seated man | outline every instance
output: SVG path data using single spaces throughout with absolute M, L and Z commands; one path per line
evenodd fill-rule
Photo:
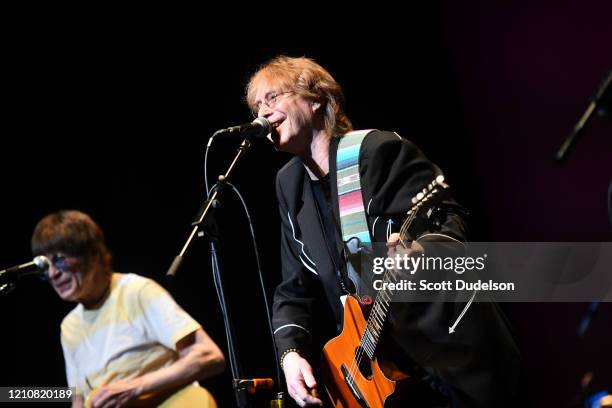
M 111 268 L 112 255 L 105 245 L 102 229 L 87 215 L 78 211 L 62 211 L 45 216 L 36 226 L 32 239 L 32 250 L 35 255 L 46 255 L 51 261 L 47 274 L 52 287 L 63 300 L 79 303 L 64 319 L 61 326 L 61 339 L 66 367 L 68 386 L 77 388 L 72 407 L 121 407 L 140 402 L 151 404 L 186 398 L 199 398 L 196 406 L 215 406 L 214 399 L 204 390 L 190 383 L 223 372 L 225 361 L 222 352 L 197 322 L 178 306 L 167 292 L 154 281 L 134 274 L 114 273 Z M 187 401 L 180 406 L 193 406 Z

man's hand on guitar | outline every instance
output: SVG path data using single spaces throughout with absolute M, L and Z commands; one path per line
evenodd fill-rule
M 408 256 L 417 256 L 424 253 L 424 249 L 422 245 L 417 241 L 412 241 L 403 239 L 399 233 L 392 233 L 389 237 L 387 242 L 388 252 L 388 256 L 392 257 L 398 254 L 402 255 L 405 254 Z
M 96 390 L 90 397 L 89 406 L 93 408 L 120 407 L 124 407 L 137 400 L 140 395 L 140 384 L 139 377 L 131 380 L 120 380 Z
M 322 407 L 323 403 L 319 398 L 319 394 L 317 390 L 317 384 L 313 374 L 312 368 L 308 361 L 300 356 L 297 352 L 292 352 L 287 354 L 283 360 L 283 367 L 289 394 L 296 402 L 300 407 L 317 405 Z

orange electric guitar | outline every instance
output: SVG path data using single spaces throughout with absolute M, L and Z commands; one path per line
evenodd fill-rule
M 393 292 L 387 284 L 384 291 L 380 289 L 366 319 L 360 302 L 353 296 L 347 297 L 344 309 L 344 326 L 341 334 L 328 342 L 323 349 L 322 369 L 326 391 L 331 402 L 335 407 L 350 408 L 356 407 L 371 408 L 399 406 L 405 406 L 410 377 L 400 371 L 391 363 L 377 358 L 377 347 L 389 313 Z M 438 176 L 433 182 L 412 200 L 413 205 L 409 211 L 400 231 L 400 235 L 405 238 L 411 225 L 418 215 L 433 208 L 440 200 L 440 192 L 448 188 L 443 176 Z M 387 269 L 383 279 L 388 282 L 397 282 L 399 278 L 395 270 Z

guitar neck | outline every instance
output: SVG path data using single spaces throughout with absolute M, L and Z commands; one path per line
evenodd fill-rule
M 395 285 L 389 285 L 384 283 L 397 283 L 399 280 L 399 273 L 394 269 L 387 269 L 384 275 L 382 289 L 378 293 L 373 304 L 361 341 L 361 345 L 371 359 L 375 356 L 377 346 L 389 313 L 391 302 L 395 292 L 388 287 L 395 287 Z M 409 239 L 409 230 L 413 222 L 421 210 L 432 207 L 430 206 L 436 202 L 431 198 L 440 198 L 436 195 L 442 190 L 446 190 L 448 186 L 444 181 L 443 177 L 439 176 L 425 189 L 412 199 L 413 206 L 407 211 L 406 216 L 399 233 L 402 244 L 406 245 L 404 240 Z
M 361 339 L 361 345 L 371 359 L 373 359 L 375 355 L 378 343 L 388 317 L 392 299 L 394 295 L 394 291 L 388 288 L 390 285 L 383 284 L 383 289 L 378 292 L 369 315 L 363 335 Z M 398 280 L 398 273 L 393 269 L 388 269 L 385 273 L 383 283 L 396 283 Z

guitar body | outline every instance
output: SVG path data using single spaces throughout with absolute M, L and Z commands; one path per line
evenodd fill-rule
M 323 349 L 323 355 L 322 368 L 327 394 L 332 404 L 338 408 L 354 408 L 367 407 L 374 408 L 399 406 L 399 396 L 394 394 L 398 381 L 408 380 L 408 376 L 396 370 L 390 365 L 379 362 L 377 357 L 370 361 L 365 352 L 360 360 L 365 362 L 366 368 L 361 370 L 355 363 L 356 350 L 360 347 L 360 341 L 366 327 L 366 322 L 360 304 L 356 298 L 348 295 L 344 309 L 344 326 L 341 334 L 328 342 Z M 350 377 L 351 386 L 347 381 L 347 373 Z M 360 396 L 361 402 L 356 395 Z
M 144 395 L 130 406 L 139 407 L 179 408 L 186 407 L 217 408 L 217 404 L 211 394 L 204 388 L 197 385 L 190 384 L 174 392 L 170 392 Z M 91 408 L 91 398 L 97 393 L 97 389 L 88 394 L 85 404 L 85 408 Z
M 378 291 L 367 321 L 364 316 L 361 305 L 355 297 L 347 296 L 344 308 L 344 323 L 342 333 L 327 343 L 323 349 L 322 368 L 326 391 L 331 403 L 337 408 L 370 408 L 418 406 L 419 395 L 418 384 L 398 369 L 392 362 L 380 357 L 377 351 L 393 353 L 393 346 L 385 347 L 379 343 L 391 308 L 390 302 L 394 295 L 393 290 L 387 288 Z M 406 218 L 399 232 L 401 239 L 405 240 L 414 235 L 410 229 L 416 219 L 425 224 L 419 230 L 434 230 L 440 224 L 438 202 L 442 199 L 449 186 L 444 181 L 444 177 L 439 175 L 410 201 L 414 204 L 406 213 Z M 387 282 L 398 282 L 400 277 L 395 268 L 387 268 L 384 277 Z M 342 238 L 346 241 L 353 238 L 344 236 L 344 229 Z

